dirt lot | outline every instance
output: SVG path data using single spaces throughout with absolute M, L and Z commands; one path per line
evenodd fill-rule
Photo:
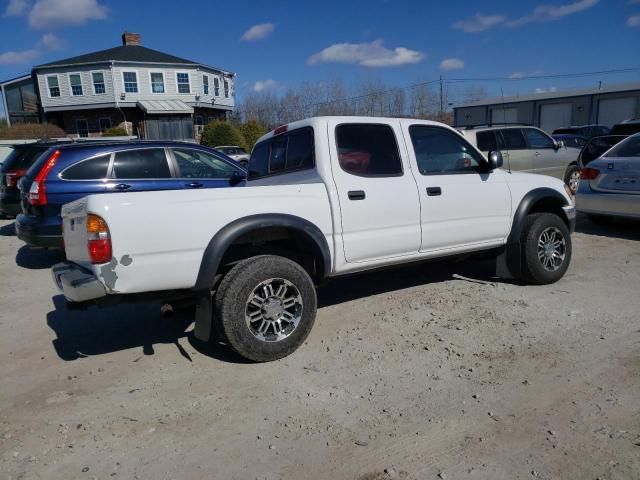
M 85 479 L 99 478 L 150 479 L 387 479 L 640 479 L 640 225 L 632 223 L 598 229 L 580 218 L 574 241 L 574 260 L 566 277 L 555 286 L 533 287 L 495 281 L 488 262 L 422 265 L 337 280 L 320 290 L 318 320 L 306 344 L 288 359 L 268 364 L 246 364 L 223 347 L 202 345 L 191 337 L 188 311 L 173 318 L 160 318 L 158 304 L 69 312 L 51 282 L 48 267 L 60 258 L 51 253 L 26 250 L 12 234 L 12 220 L 0 223 L 0 478 Z M 454 274 L 490 282 L 482 285 L 454 278 Z

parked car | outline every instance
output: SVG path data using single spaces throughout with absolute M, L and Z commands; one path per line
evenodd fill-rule
M 610 132 L 610 128 L 604 125 L 590 124 L 592 125 L 573 126 L 560 128 L 553 130 L 552 134 L 553 136 L 563 134 L 577 135 L 586 138 L 590 138 L 596 136 L 608 135 Z
M 31 246 L 48 247 L 61 247 L 61 228 L 60 209 L 63 204 L 94 193 L 138 192 L 164 190 L 188 190 L 226 187 L 243 184 L 246 172 L 231 159 L 212 149 L 190 143 L 174 142 L 147 142 L 143 141 L 117 142 L 111 141 L 51 146 L 32 166 L 20 182 L 22 213 L 16 217 L 16 235 Z
M 20 213 L 20 193 L 18 189 L 18 182 L 23 177 L 34 162 L 46 151 L 52 146 L 60 144 L 62 142 L 32 142 L 32 143 L 13 145 L 12 150 L 0 167 L 0 213 L 10 217 L 14 217 Z
M 91 195 L 62 207 L 67 262 L 53 266 L 53 278 L 71 305 L 130 299 L 133 292 L 137 298 L 166 298 L 180 293 L 197 300 L 195 337 L 208 341 L 214 328 L 237 353 L 253 361 L 271 361 L 288 355 L 304 342 L 313 325 L 316 313 L 316 284 L 332 277 L 418 261 L 477 253 L 494 255 L 499 276 L 517 277 L 534 284 L 549 284 L 562 278 L 571 260 L 571 234 L 575 221 L 575 209 L 565 184 L 551 177 L 503 171 L 500 151 L 484 156 L 457 131 L 441 123 L 412 119 L 357 117 L 317 117 L 281 126 L 259 139 L 252 152 L 247 187 L 235 189 Z
M 609 134 L 616 135 L 632 135 L 640 132 L 640 119 L 633 119 L 631 120 L 627 120 L 613 126 Z
M 589 139 L 590 138 L 579 135 L 571 134 L 553 134 L 552 136 L 555 141 L 561 142 L 565 147 L 582 149 Z
M 238 146 L 216 146 L 215 149 L 223 153 L 238 162 L 245 167 L 247 166 L 250 157 L 248 153 L 242 148 Z
M 491 151 L 501 151 L 508 169 L 513 170 L 552 176 L 562 180 L 575 192 L 579 181 L 579 169 L 577 165 L 577 159 L 579 152 L 572 148 L 568 148 L 552 138 L 545 132 L 539 128 L 528 126 L 490 126 L 492 127 L 470 128 L 462 130 L 462 134 L 473 144 L 486 154 Z
M 589 162 L 587 166 L 581 170 L 581 180 L 579 189 L 576 195 L 576 204 L 577 210 L 587 214 L 588 218 L 597 223 L 609 220 L 612 217 L 624 217 L 640 219 L 640 133 L 628 137 L 618 143 L 598 158 Z

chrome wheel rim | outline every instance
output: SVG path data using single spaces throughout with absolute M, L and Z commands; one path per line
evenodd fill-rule
M 245 308 L 245 322 L 250 332 L 259 340 L 266 342 L 275 342 L 287 339 L 295 330 L 301 321 L 303 310 L 303 300 L 297 287 L 288 280 L 280 278 L 270 278 L 258 284 L 249 296 Z
M 576 193 L 579 186 L 580 178 L 580 172 L 578 171 L 573 171 L 569 177 L 569 181 L 568 185 L 572 193 Z
M 549 227 L 542 231 L 538 240 L 537 250 L 538 258 L 545 270 L 550 271 L 557 271 L 562 265 L 564 261 L 566 253 L 566 241 L 561 231 L 555 227 Z

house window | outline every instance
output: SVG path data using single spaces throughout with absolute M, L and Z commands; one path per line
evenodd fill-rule
M 225 98 L 229 98 L 229 83 L 225 78 L 224 83 L 224 94 Z
M 85 119 L 76 119 L 75 122 L 76 126 L 76 130 L 79 137 L 87 137 L 89 136 L 89 132 L 88 121 Z
M 127 93 L 138 93 L 137 72 L 123 72 L 123 76 L 124 90 Z
M 110 117 L 102 117 L 100 118 L 99 119 L 99 123 L 100 131 L 103 132 L 108 129 L 110 129 L 112 125 Z
M 49 94 L 50 97 L 60 97 L 60 93 L 59 82 L 57 75 L 52 75 L 54 76 L 48 76 L 47 78 L 47 82 Z
M 203 75 L 203 94 L 205 95 L 209 95 L 209 78 L 207 75 Z
M 83 96 L 83 91 L 82 86 L 81 77 L 79 73 L 75 74 L 69 74 L 69 79 L 71 90 L 72 96 Z
M 105 85 L 104 76 L 103 72 L 93 72 L 92 75 L 93 86 L 94 90 L 94 94 L 102 94 L 106 93 Z
M 214 96 L 218 97 L 219 95 L 219 80 L 216 76 L 214 79 Z
M 150 75 L 151 81 L 152 93 L 165 93 L 164 81 L 164 77 L 162 72 L 152 72 Z
M 177 83 L 178 93 L 183 94 L 188 94 L 190 93 L 190 89 L 189 74 L 187 73 L 177 73 Z

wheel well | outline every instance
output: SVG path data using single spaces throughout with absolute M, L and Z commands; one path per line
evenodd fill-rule
M 232 242 L 223 255 L 217 272 L 223 274 L 239 261 L 254 256 L 267 254 L 283 256 L 301 265 L 309 274 L 315 282 L 319 282 L 325 275 L 323 254 L 320 248 L 312 237 L 303 231 L 294 228 L 286 227 L 273 226 L 254 229 L 241 235 Z
M 536 201 L 532 206 L 528 213 L 551 213 L 555 214 L 561 218 L 569 228 L 569 221 L 563 209 L 563 202 L 559 198 L 553 197 L 543 197 Z

